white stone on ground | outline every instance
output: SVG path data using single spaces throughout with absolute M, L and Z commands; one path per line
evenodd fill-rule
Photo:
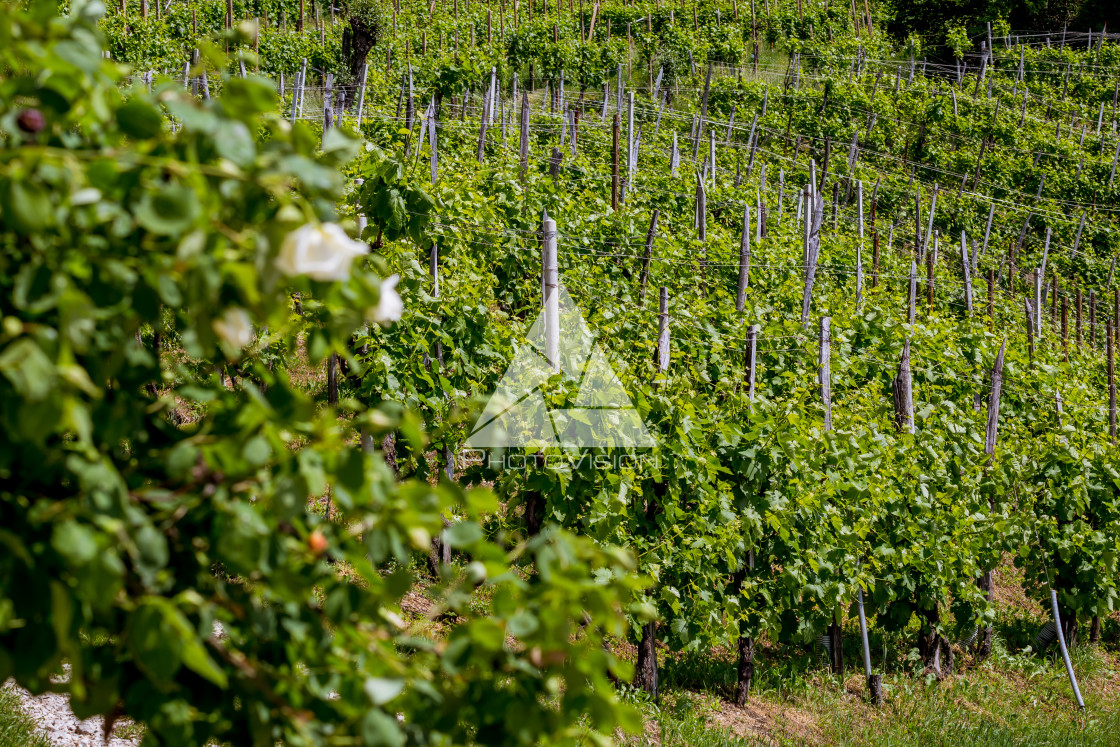
M 103 740 L 103 721 L 101 717 L 96 717 L 80 720 L 74 715 L 69 706 L 69 696 L 50 692 L 35 696 L 12 683 L 3 685 L 13 687 L 17 693 L 22 709 L 45 735 L 53 747 L 101 747 L 106 744 Z M 127 738 L 112 737 L 107 743 L 108 747 L 137 747 L 141 741 L 141 737 Z M 129 722 L 122 719 L 116 726 L 123 726 Z

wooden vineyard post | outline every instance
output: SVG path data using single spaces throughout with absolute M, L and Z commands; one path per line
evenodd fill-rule
M 294 98 L 293 102 L 292 124 L 294 124 L 297 118 L 302 118 L 304 110 L 304 103 L 307 79 L 307 58 L 302 58 L 301 67 L 298 77 L 298 111 L 296 108 Z
M 912 381 L 910 367 L 910 340 L 907 339 L 904 344 L 896 377 L 892 381 L 892 397 L 894 406 L 896 427 L 901 431 L 914 434 Z M 860 586 L 857 598 L 864 658 L 865 672 L 867 678 L 869 702 L 877 706 L 882 705 L 883 699 L 881 676 L 872 674 L 871 664 L 863 599 L 863 590 Z
M 707 215 L 706 206 L 706 191 L 701 172 L 698 171 L 696 175 L 695 212 L 697 235 L 698 240 L 702 242 L 706 242 L 706 219 Z M 702 266 L 707 264 L 702 261 Z
M 839 189 L 840 185 L 838 181 L 833 184 L 833 192 L 831 206 L 831 214 L 833 225 L 834 232 L 838 226 Z
M 297 116 L 299 112 L 299 98 L 302 93 L 302 88 L 304 88 L 304 76 L 307 72 L 307 59 L 305 58 L 301 69 L 296 72 L 296 80 L 291 83 L 291 109 L 288 113 L 288 117 L 292 124 L 296 123 Z
M 935 182 L 933 186 L 933 190 L 927 228 L 923 237 L 920 256 L 925 256 L 928 252 L 930 239 L 933 234 L 933 227 L 938 195 L 938 184 Z
M 1043 290 L 1043 281 L 1041 273 L 1037 267 L 1031 276 L 1033 281 L 1034 305 L 1029 313 L 1033 314 L 1033 326 L 1035 339 L 1041 340 L 1042 334 Z
M 995 206 L 993 201 L 990 207 L 988 219 L 986 224 L 983 242 L 980 252 L 982 257 L 986 251 L 988 245 L 994 214 Z
M 934 253 L 926 251 L 925 255 L 927 278 L 927 314 L 931 313 L 933 309 L 934 299 Z
M 449 567 L 451 563 L 451 547 L 442 535 L 432 539 L 432 545 L 428 560 L 430 570 L 434 578 L 440 578 L 441 568 Z M 438 244 L 433 241 L 429 256 L 429 271 L 432 284 L 431 296 L 436 300 L 440 299 L 439 267 L 439 257 Z M 450 482 L 455 480 L 455 464 L 453 451 L 450 446 L 445 445 L 443 454 L 445 475 Z M 443 359 L 441 343 L 437 340 L 433 345 L 432 356 L 442 370 Z M 445 514 L 442 518 L 445 529 L 451 526 L 450 520 Z M 430 361 L 425 353 L 425 360 L 430 371 Z M 363 448 L 367 437 L 363 428 Z M 372 437 L 370 437 L 371 447 L 372 451 Z
M 735 701 L 740 707 L 746 705 L 754 672 L 754 640 L 753 636 L 740 634 L 738 640 L 738 659 Z M 754 569 L 754 551 L 748 549 L 745 560 L 734 578 L 737 591 L 741 596 L 744 592 L 744 588 L 748 572 Z
M 541 278 L 542 300 L 542 308 L 544 320 L 545 356 L 551 368 L 555 371 L 560 371 L 559 348 L 559 287 L 557 252 L 557 234 L 555 221 L 546 215 L 542 221 L 541 235 L 542 243 L 542 274 Z M 541 532 L 544 523 L 546 503 L 544 495 L 539 490 L 526 490 L 523 494 L 524 517 L 527 535 L 536 536 Z M 541 464 L 538 454 L 537 466 Z
M 917 283 L 917 278 L 916 263 L 912 257 L 908 286 L 908 323 L 912 325 L 915 323 L 916 309 Z
M 428 133 L 430 149 L 430 178 L 433 185 L 438 177 L 438 142 L 435 101 L 434 96 L 428 108 Z
M 523 94 L 521 109 L 520 128 L 520 156 L 521 178 L 522 184 L 526 183 L 528 168 L 529 126 L 531 113 L 528 95 L 528 89 Z
M 570 153 L 573 160 L 577 155 L 577 138 L 579 129 L 580 111 L 579 107 L 571 109 L 570 142 Z
M 995 272 L 994 268 L 989 268 L 987 276 L 987 308 L 989 320 L 989 330 L 994 332 L 994 293 L 996 280 L 995 279 Z
M 1007 255 L 1008 277 L 1008 292 L 1011 297 L 1014 298 L 1016 291 L 1015 283 L 1016 271 L 1015 261 L 1014 240 L 1009 243 Z
M 1000 401 L 1002 386 L 1002 374 L 1005 356 L 1006 340 L 1004 340 L 993 367 L 991 379 L 991 389 L 989 400 L 985 444 L 985 454 L 993 457 L 998 435 L 998 422 Z
M 1104 325 L 1106 329 L 1107 376 L 1109 392 L 1109 435 L 1114 446 L 1117 442 L 1117 403 L 1114 360 L 1114 347 L 1112 326 L 1107 321 Z
M 438 244 L 433 241 L 429 258 L 429 267 L 430 277 L 432 281 L 432 298 L 438 300 L 440 297 L 439 268 L 439 259 Z M 434 343 L 433 350 L 433 356 L 441 368 L 443 363 L 442 349 L 442 345 L 438 340 Z
M 559 324 L 557 239 L 556 224 L 553 219 L 545 217 L 542 224 L 543 242 L 542 268 L 543 274 L 543 295 L 545 338 L 545 355 L 554 371 L 560 371 L 559 348 L 560 333 Z
M 642 267 L 640 278 L 640 301 L 644 303 L 649 277 L 649 271 L 652 251 L 652 247 L 656 233 L 657 224 L 660 211 L 655 208 L 651 216 L 650 226 L 647 235 L 644 251 Z
M 801 322 L 804 327 L 808 322 L 820 245 L 820 230 L 823 217 L 823 201 L 811 183 L 805 187 L 804 196 L 805 203 L 804 248 L 804 263 L 805 273 Z
M 819 385 L 822 404 L 824 409 L 823 420 L 824 431 L 832 431 L 832 417 L 830 375 L 830 317 L 822 317 L 820 323 L 819 348 Z
M 360 80 L 359 89 L 359 95 L 356 125 L 360 132 L 363 116 L 369 64 L 367 62 L 363 67 Z
M 660 286 L 660 294 L 658 324 L 657 353 L 656 357 L 659 373 L 667 372 L 669 361 L 670 349 L 669 345 L 670 341 L 668 301 L 668 290 L 666 286 Z
M 619 148 L 620 126 L 620 114 L 616 112 L 613 120 L 612 171 L 612 209 L 617 213 L 619 204 Z
M 832 431 L 831 385 L 830 366 L 830 317 L 822 317 L 820 321 L 818 370 L 820 396 L 823 408 L 823 430 Z M 835 616 L 828 629 L 830 664 L 831 672 L 842 680 L 843 676 L 843 642 L 841 620 Z
M 745 205 L 739 259 L 739 271 L 737 283 L 736 312 L 743 312 L 745 305 L 746 292 L 749 282 L 750 256 L 749 205 Z
M 963 272 L 966 311 L 971 315 L 973 308 L 972 286 L 971 282 L 970 261 L 968 256 L 966 235 L 964 231 L 961 232 L 961 257 Z
M 881 675 L 872 675 L 872 670 L 865 609 L 864 604 L 862 586 L 857 586 L 857 606 L 861 636 L 861 641 L 865 673 L 867 680 L 869 701 L 876 706 L 882 705 L 883 701 Z
M 1089 291 L 1089 348 L 1095 352 L 1097 348 L 1097 297 L 1095 291 Z
M 1057 330 L 1059 321 L 1058 315 L 1059 311 L 1059 285 L 1056 274 L 1050 288 L 1051 298 L 1051 322 L 1053 327 Z
M 491 82 L 483 101 L 482 112 L 480 122 L 477 152 L 477 161 L 480 165 L 484 163 L 486 139 L 488 127 L 493 116 L 492 108 L 496 90 L 496 69 L 492 68 L 491 75 Z
M 194 49 L 194 57 L 196 66 L 201 66 L 201 82 L 203 97 L 206 101 L 210 99 L 210 91 L 206 66 L 201 57 L 198 49 Z M 301 115 L 302 113 L 302 97 L 301 99 Z
M 992 369 L 985 441 L 985 452 L 989 457 L 989 466 L 993 460 L 998 434 L 999 409 L 1002 389 L 1002 376 L 1006 346 L 1006 340 L 1004 340 Z M 978 637 L 978 658 L 983 659 L 990 655 L 993 633 L 993 629 L 990 625 L 983 628 Z M 983 574 L 977 584 L 990 603 L 992 590 L 992 574 L 990 570 Z M 994 499 L 990 498 L 989 503 L 990 510 L 994 510 Z
M 337 353 L 332 352 L 328 359 L 327 381 L 328 395 L 328 403 L 332 406 L 338 405 L 338 375 L 339 359 Z M 326 76 L 323 107 L 323 129 L 324 133 L 333 127 L 333 108 L 331 104 L 333 95 L 333 73 Z M 232 0 L 227 0 L 227 29 L 232 21 Z
M 750 325 L 747 330 L 745 364 L 745 369 L 748 392 L 748 397 L 753 401 L 755 395 L 757 368 L 757 344 L 760 327 L 759 325 Z
M 1029 362 L 1033 364 L 1033 360 L 1035 353 L 1035 335 L 1036 321 L 1034 317 L 1032 307 L 1029 300 L 1024 297 L 1024 305 L 1026 329 L 1028 346 Z
M 1063 297 L 1061 305 L 1061 326 L 1062 342 L 1064 359 L 1067 363 L 1069 361 L 1068 316 L 1068 297 Z
M 1075 306 L 1075 318 L 1076 344 L 1079 351 L 1080 351 L 1083 339 L 1082 327 L 1083 298 L 1081 288 L 1076 289 Z
M 1073 245 L 1070 251 L 1070 255 L 1071 259 L 1076 256 L 1087 216 L 1087 210 L 1083 210 Z
M 912 434 L 916 431 L 913 416 L 913 404 L 912 383 L 910 363 L 910 342 L 908 338 L 904 343 L 897 374 L 892 383 L 892 392 L 895 414 L 895 424 L 898 429 Z
M 873 253 L 872 251 L 872 265 L 871 286 L 877 289 L 879 278 L 879 236 L 877 231 L 873 229 L 872 234 Z
M 332 406 L 338 405 L 338 358 L 337 354 L 332 352 L 328 358 L 327 375 L 328 403 Z
M 857 218 L 859 241 L 857 245 L 856 262 L 856 301 L 858 305 L 862 300 L 863 280 L 862 253 L 864 245 L 864 222 L 862 181 L 857 181 Z

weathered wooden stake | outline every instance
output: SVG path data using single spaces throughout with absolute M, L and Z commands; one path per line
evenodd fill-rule
M 642 269 L 640 277 L 640 301 L 644 303 L 648 281 L 653 242 L 656 234 L 657 223 L 660 210 L 655 208 L 651 216 L 651 220 L 646 240 L 644 251 Z
M 980 251 L 980 255 L 983 256 L 986 251 L 988 245 L 990 233 L 994 216 L 995 206 L 994 201 L 990 207 L 989 214 L 985 229 L 983 244 Z
M 923 240 L 922 248 L 920 256 L 924 256 L 928 250 L 929 246 L 930 237 L 933 233 L 933 225 L 934 221 L 938 195 L 938 184 L 935 182 L 933 186 L 933 191 L 928 219 L 928 225 Z
M 619 200 L 619 189 L 620 185 L 619 164 L 620 115 L 617 111 L 614 116 L 612 134 L 613 138 L 612 143 L 612 207 L 614 211 L 618 212 Z
M 824 411 L 823 416 L 823 427 L 825 431 L 832 431 L 832 423 L 831 388 L 830 365 L 830 317 L 822 317 L 820 323 L 819 348 L 819 383 L 821 399 Z
M 935 288 L 934 290 L 934 275 L 935 269 L 934 264 L 935 256 L 933 252 L 925 252 L 926 261 L 927 283 L 927 314 L 931 313 L 933 309 Z
M 360 130 L 362 122 L 364 109 L 364 104 L 366 92 L 368 69 L 368 62 L 363 67 L 360 80 L 358 108 L 357 115 L 357 128 Z
M 912 257 L 908 287 L 908 323 L 912 325 L 915 323 L 917 286 L 918 281 L 917 276 L 916 263 Z
M 1086 219 L 1087 211 L 1084 209 L 1080 220 L 1074 243 L 1070 251 L 1071 258 L 1076 255 L 1079 245 Z
M 1075 304 L 1075 318 L 1076 340 L 1076 345 L 1080 351 L 1083 339 L 1082 332 L 1082 324 L 1083 298 L 1081 288 L 1076 289 Z
M 657 360 L 659 373 L 664 373 L 668 369 L 670 353 L 670 340 L 669 323 L 668 290 L 666 286 L 661 286 L 660 291 L 660 299 L 658 323 Z
M 531 113 L 527 89 L 523 94 L 521 109 L 520 126 L 520 177 L 522 184 L 526 183 L 528 170 L 529 130 L 529 124 Z
M 1113 290 L 1113 304 L 1112 325 L 1111 329 L 1114 339 L 1114 344 L 1120 344 L 1120 288 Z
M 749 325 L 747 332 L 745 363 L 747 384 L 748 388 L 748 396 L 753 401 L 755 395 L 757 364 L 757 344 L 760 327 L 759 325 Z
M 803 296 L 803 304 L 801 320 L 803 326 L 807 325 L 810 310 L 820 244 L 820 230 L 823 217 L 823 200 L 810 184 L 804 191 L 806 205 L 804 233 L 805 282 Z
M 823 407 L 823 430 L 832 431 L 831 386 L 830 365 L 830 317 L 822 317 L 820 323 L 819 348 L 819 378 L 820 394 Z M 843 646 L 842 629 L 838 620 L 834 620 L 827 631 L 830 640 L 831 668 L 834 674 L 843 679 Z
M 701 241 L 708 241 L 708 191 L 704 186 L 704 179 L 701 173 L 697 170 L 696 175 L 696 237 Z M 701 264 L 707 265 L 706 260 Z M 706 250 L 704 255 L 707 256 Z
M 880 705 L 882 701 L 881 676 L 872 675 L 870 651 L 868 636 L 868 629 L 865 612 L 862 586 L 858 586 L 857 591 L 857 607 L 861 637 L 861 644 L 865 673 L 867 679 L 869 698 L 873 705 Z
M 1029 359 L 1029 363 L 1033 364 L 1033 360 L 1035 353 L 1035 331 L 1036 323 L 1030 301 L 1024 298 L 1024 307 L 1028 347 Z
M 987 294 L 989 325 L 989 330 L 994 332 L 994 293 L 996 281 L 994 268 L 989 268 L 987 275 Z
M 1041 341 L 1043 302 L 1043 276 L 1037 267 L 1032 275 L 1034 292 L 1034 305 L 1032 309 L 1034 313 L 1033 322 L 1034 335 Z
M 963 272 L 965 299 L 967 312 L 971 314 L 973 309 L 972 288 L 971 280 L 970 263 L 968 255 L 966 234 L 963 230 L 961 233 L 961 257 Z
M 985 442 L 985 454 L 989 455 L 989 465 L 993 457 L 998 435 L 998 428 L 999 410 L 1002 388 L 1002 375 L 1005 355 L 1006 343 L 1006 338 L 1002 343 L 992 370 Z M 993 628 L 989 625 L 982 629 L 978 642 L 978 655 L 981 659 L 985 658 L 990 654 L 993 634 Z M 978 581 L 979 588 L 983 591 L 990 603 L 992 587 L 992 573 L 988 570 Z M 990 499 L 990 508 L 994 509 L 994 501 Z
M 1096 303 L 1095 292 L 1090 290 L 1088 302 L 1089 306 L 1089 341 L 1090 347 L 1094 352 L 1097 338 L 1096 329 Z
M 921 252 L 922 242 L 922 236 L 921 213 L 922 208 L 921 201 L 921 184 L 916 185 L 915 202 L 915 231 L 914 254 L 921 262 L 924 258 Z
M 332 406 L 338 405 L 338 364 L 339 360 L 337 354 L 332 352 L 328 360 L 327 375 L 328 403 Z
M 877 231 L 872 231 L 872 238 L 873 249 L 872 260 L 872 267 L 871 284 L 873 288 L 877 288 L 879 277 L 879 236 Z
M 559 299 L 558 290 L 559 282 L 557 252 L 557 237 L 556 224 L 553 219 L 545 217 L 542 222 L 542 281 L 545 342 L 545 356 L 553 370 L 560 371 L 559 343 L 560 337 Z
M 744 205 L 744 211 L 739 260 L 739 270 L 737 286 L 736 311 L 740 312 L 744 311 L 746 292 L 749 282 L 750 259 L 751 255 L 750 246 L 750 238 L 749 221 L 750 205 Z
M 1112 443 L 1116 446 L 1117 440 L 1117 397 L 1115 375 L 1113 334 L 1113 327 L 1115 320 L 1111 324 L 1105 321 L 1106 336 L 1107 374 L 1109 393 L 1109 432 Z
M 909 337 L 904 343 L 897 374 L 892 383 L 892 391 L 894 406 L 896 427 L 901 431 L 905 431 L 913 434 L 915 430 L 913 414 L 913 402 L 912 383 L 910 363 L 910 342 Z
M 1064 359 L 1067 363 L 1069 361 L 1068 328 L 1068 297 L 1063 297 L 1061 307 L 1061 326 L 1062 340 Z

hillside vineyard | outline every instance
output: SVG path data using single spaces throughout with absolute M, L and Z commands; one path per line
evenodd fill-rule
M 458 479 L 494 481 L 510 512 L 504 520 L 535 534 L 549 521 L 633 550 L 654 582 L 647 594 L 662 622 L 641 626 L 637 682 L 656 692 L 655 637 L 675 648 L 738 644 L 740 702 L 749 691 L 754 637 L 765 634 L 809 641 L 825 633 L 834 668 L 843 667 L 840 626 L 857 596 L 888 629 L 921 619 L 918 645 L 928 669 L 942 669 L 954 637 L 990 647 L 983 620 L 990 568 L 1005 551 L 1016 554 L 1048 606 L 1054 591 L 1066 640 L 1113 604 L 1115 580 L 1114 385 L 1117 119 L 1120 55 L 1103 34 L 987 35 L 961 54 L 891 42 L 857 5 L 759 8 L 690 5 L 445 3 L 395 5 L 376 58 L 368 57 L 357 76 L 309 69 L 305 59 L 260 47 L 292 35 L 289 26 L 253 27 L 257 65 L 278 83 L 289 120 L 354 129 L 402 165 L 401 179 L 435 198 L 421 242 L 384 243 L 384 228 L 407 220 L 392 209 L 366 222 L 364 234 L 431 301 L 391 333 L 353 340 L 359 364 L 394 351 L 392 370 L 367 370 L 355 390 L 413 405 L 444 441 L 441 463 L 450 466 L 474 423 L 456 411 L 494 388 L 541 301 L 542 214 L 555 222 L 559 279 L 603 342 L 658 442 L 656 466 L 603 473 L 577 452 L 566 468 L 488 469 L 489 457 L 447 468 Z M 568 393 L 562 383 L 544 393 L 562 402 Z

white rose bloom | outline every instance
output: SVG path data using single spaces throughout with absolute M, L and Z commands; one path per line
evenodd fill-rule
M 275 266 L 287 276 L 306 275 L 316 281 L 343 281 L 349 278 L 351 263 L 354 258 L 368 253 L 369 249 L 365 243 L 351 239 L 338 224 L 325 223 L 320 226 L 307 224 L 290 233 L 282 242 Z
M 396 286 L 399 281 L 399 275 L 395 274 L 382 281 L 380 288 L 380 299 L 377 307 L 369 309 L 366 314 L 368 321 L 382 323 L 399 321 L 403 312 L 404 306 L 400 295 L 396 290 Z
M 251 320 L 247 312 L 243 308 L 231 307 L 224 312 L 221 318 L 213 322 L 213 327 L 218 336 L 225 342 L 239 351 L 254 341 L 254 332 Z

